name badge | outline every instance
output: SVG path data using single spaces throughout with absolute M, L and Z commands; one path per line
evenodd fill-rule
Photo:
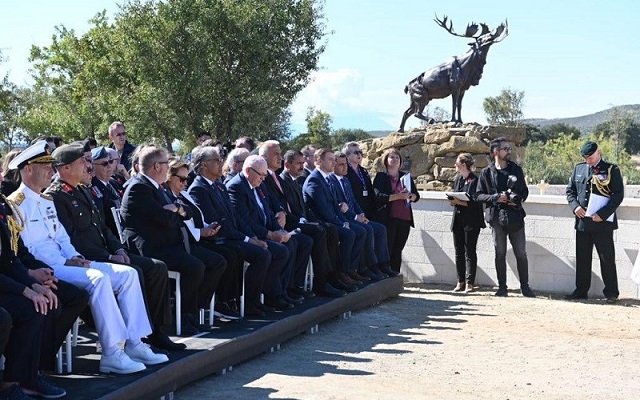
M 363 190 L 362 195 L 363 193 L 363 197 L 367 197 L 368 196 L 368 192 L 367 190 Z

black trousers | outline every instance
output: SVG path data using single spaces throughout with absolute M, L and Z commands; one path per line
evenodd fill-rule
M 11 316 L 12 326 L 4 351 L 5 359 L 5 366 L 3 378 L 5 382 L 18 382 L 27 386 L 33 386 L 38 376 L 42 336 L 54 336 L 53 331 L 55 312 L 50 310 L 46 316 L 35 311 L 33 303 L 25 297 L 8 293 L 0 293 L 0 306 Z
M 295 287 L 301 287 L 303 286 L 309 259 L 313 246 L 313 240 L 308 236 L 303 233 L 298 233 L 300 234 L 293 235 L 287 243 L 290 251 L 290 263 L 291 268 L 289 272 L 290 274 L 289 278 L 283 284 L 285 290 Z
M 618 298 L 619 294 L 615 258 L 615 250 L 613 238 L 613 231 L 595 232 L 590 232 L 576 231 L 576 294 L 587 296 L 591 283 L 592 255 L 594 244 L 600 260 L 602 280 L 605 286 L 603 292 L 606 297 Z
M 63 343 L 67 333 L 72 327 L 75 321 L 82 312 L 87 306 L 89 297 L 86 291 L 67 282 L 60 280 L 55 285 L 59 288 L 53 292 L 58 296 L 59 305 L 54 322 L 54 334 L 50 335 L 43 335 L 40 360 L 40 367 L 44 370 L 54 370 L 57 351 Z
M 197 245 L 191 246 L 191 253 L 187 253 L 183 245 L 155 249 L 144 256 L 160 259 L 167 265 L 169 270 L 179 272 L 181 277 L 182 312 L 186 318 L 186 314 L 196 315 L 200 306 L 208 307 L 212 296 L 226 267 L 226 261 L 221 255 Z
M 141 286 L 148 314 L 154 331 L 162 326 L 171 324 L 170 294 L 167 270 L 167 265 L 161 260 L 135 255 L 129 255 L 130 261 L 130 266 L 137 271 Z
M 327 231 L 322 225 L 302 224 L 297 225 L 305 235 L 311 238 L 313 244 L 312 246 L 311 257 L 313 264 L 314 279 L 313 284 L 315 291 L 318 292 L 322 291 L 327 281 L 328 274 L 333 270 L 329 253 Z M 337 240 L 337 230 L 334 230 L 336 236 L 334 240 Z M 339 243 L 335 243 L 336 249 Z
M 390 259 L 390 268 L 396 272 L 400 272 L 402 260 L 402 252 L 407 242 L 411 226 L 410 221 L 394 218 L 389 218 L 386 225 Z
M 268 249 L 264 249 L 256 245 L 246 242 L 240 241 L 228 240 L 224 244 L 240 253 L 243 261 L 250 263 L 245 275 L 245 299 L 247 303 L 256 304 L 259 300 L 260 294 L 263 290 L 265 279 L 272 261 L 272 254 Z
M 201 239 L 198 244 L 223 256 L 227 262 L 227 267 L 221 278 L 216 291 L 216 301 L 226 302 L 240 297 L 242 288 L 242 279 L 244 259 L 241 249 L 231 247 L 223 244 L 217 244 L 211 240 Z
M 456 223 L 453 228 L 453 239 L 455 254 L 455 262 L 458 282 L 468 282 L 472 284 L 475 283 L 477 268 L 477 253 L 476 248 L 478 239 L 480 232 L 480 228 L 474 228 L 469 230 L 465 230 L 464 227 Z

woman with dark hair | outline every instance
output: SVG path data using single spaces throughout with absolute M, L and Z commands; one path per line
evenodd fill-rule
M 2 180 L 0 184 L 0 191 L 3 195 L 8 196 L 16 190 L 20 186 L 21 182 L 21 178 L 18 169 L 9 170 L 8 166 L 9 164 L 19 153 L 20 155 L 21 150 L 13 150 L 7 153 L 2 164 L 3 175 Z
M 466 291 L 467 293 L 473 291 L 477 267 L 477 256 L 476 247 L 481 227 L 486 227 L 483 216 L 482 203 L 475 201 L 475 193 L 478 182 L 478 178 L 471 170 L 474 164 L 474 160 L 470 153 L 462 153 L 456 158 L 455 167 L 459 174 L 454 181 L 454 192 L 466 192 L 469 199 L 468 201 L 449 196 L 450 203 L 454 208 L 451 225 L 453 235 L 457 276 L 458 280 L 454 292 Z
M 410 183 L 410 189 L 404 186 L 401 178 L 407 173 L 400 171 L 402 157 L 397 149 L 391 148 L 383 152 L 382 159 L 387 172 L 380 172 L 375 176 L 373 184 L 378 209 L 373 219 L 386 225 L 389 248 L 391 269 L 399 273 L 402 260 L 402 251 L 407 241 L 410 229 L 414 224 L 411 202 L 417 202 L 420 197 L 413 180 Z

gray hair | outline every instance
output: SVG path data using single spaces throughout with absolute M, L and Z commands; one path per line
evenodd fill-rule
M 192 153 L 192 157 L 191 164 L 195 172 L 199 174 L 202 167 L 202 163 L 215 157 L 220 157 L 220 155 L 217 147 L 209 146 L 197 146 Z
M 225 164 L 228 168 L 232 168 L 233 164 L 238 161 L 240 157 L 250 154 L 249 150 L 245 148 L 233 148 L 229 153 L 225 162 Z
M 243 164 L 243 171 L 247 169 L 248 168 L 252 168 L 257 169 L 257 167 L 261 167 L 262 166 L 266 167 L 268 165 L 267 164 L 266 160 L 262 157 L 258 155 L 249 155 L 245 160 Z
M 343 153 L 348 156 L 349 155 L 352 153 L 351 148 L 356 147 L 360 148 L 360 147 L 359 143 L 355 142 L 349 142 L 343 147 L 342 152 Z
M 259 155 L 264 157 L 269 149 L 276 146 L 280 146 L 279 142 L 275 140 L 268 140 L 264 142 L 260 145 L 259 151 Z

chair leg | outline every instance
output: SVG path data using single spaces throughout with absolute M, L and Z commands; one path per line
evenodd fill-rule
M 209 324 L 212 328 L 214 325 L 214 319 L 215 297 L 215 293 L 214 293 L 211 300 L 210 304 L 209 313 Z
M 181 335 L 181 299 L 180 280 L 180 276 L 178 275 L 176 279 L 175 305 L 176 309 L 176 332 L 178 336 Z

